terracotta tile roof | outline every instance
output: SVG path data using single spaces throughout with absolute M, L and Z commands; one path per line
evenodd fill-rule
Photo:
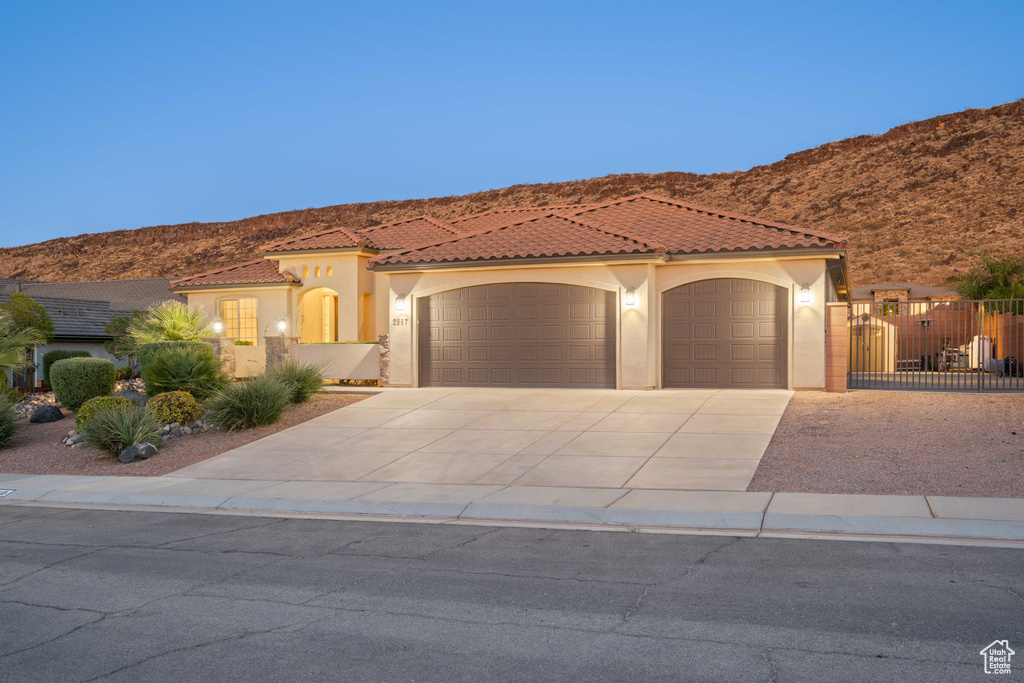
M 640 194 L 600 205 L 586 207 L 572 214 L 582 221 L 594 226 L 614 229 L 646 241 L 651 240 L 664 244 L 669 254 L 718 252 L 808 247 L 840 248 L 846 245 L 844 239 L 826 233 L 808 230 L 793 226 L 701 207 L 654 195 Z
M 367 244 L 377 249 L 389 249 L 404 248 L 441 241 L 465 233 L 447 223 L 429 216 L 421 216 L 402 220 L 386 224 L 357 230 L 357 234 L 365 240 Z
M 279 272 L 279 260 L 259 259 L 244 263 L 209 271 L 196 275 L 179 279 L 172 282 L 171 286 L 175 288 L 243 284 L 262 284 L 299 283 L 300 280 L 287 271 L 283 273 Z
M 338 226 L 320 232 L 294 237 L 281 241 L 263 245 L 260 249 L 262 253 L 267 253 L 313 249 L 330 249 L 367 246 L 365 239 L 359 236 L 355 232 L 348 228 Z
M 371 266 L 435 262 L 481 261 L 567 256 L 655 253 L 661 250 L 657 245 L 643 242 L 610 230 L 593 227 L 574 219 L 549 212 L 545 215 L 482 230 L 434 244 L 382 254 L 369 260 Z
M 496 209 L 453 219 L 448 222 L 457 230 L 464 233 L 469 233 L 509 224 L 511 222 L 520 221 L 543 216 L 553 212 L 567 213 L 574 209 L 581 209 L 586 207 L 578 204 L 574 205 Z

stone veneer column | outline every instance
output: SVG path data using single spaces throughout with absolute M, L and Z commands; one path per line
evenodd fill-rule
M 842 393 L 847 392 L 847 381 L 849 362 L 849 331 L 848 327 L 849 307 L 848 303 L 827 303 L 826 308 L 826 383 L 825 388 L 827 392 Z
M 223 337 L 211 337 L 202 339 L 213 346 L 215 354 L 221 362 L 223 370 L 232 377 L 236 377 L 235 338 Z
M 293 359 L 293 347 L 298 344 L 298 337 L 280 336 L 265 336 L 266 360 L 266 368 L 268 369 Z
M 388 334 L 380 334 L 379 339 L 380 367 L 380 378 L 379 382 L 381 386 L 385 386 L 389 384 L 390 370 L 390 340 Z

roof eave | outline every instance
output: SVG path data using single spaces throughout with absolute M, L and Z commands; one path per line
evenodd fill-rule
M 330 247 L 274 251 L 269 251 L 261 252 L 261 255 L 267 257 L 282 258 L 286 257 L 313 254 L 318 254 L 322 255 L 326 252 L 335 253 L 351 253 L 360 252 L 375 255 L 379 254 L 382 250 L 373 248 L 366 246 L 353 246 L 351 247 Z
M 215 283 L 196 285 L 184 285 L 171 289 L 175 293 L 189 294 L 189 292 L 202 291 L 216 289 L 246 289 L 260 287 L 300 287 L 302 282 L 276 281 L 274 282 L 229 283 Z

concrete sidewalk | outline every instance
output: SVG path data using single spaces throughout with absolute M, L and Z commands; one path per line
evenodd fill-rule
M 614 488 L 358 482 L 320 482 L 168 477 L 100 477 L 0 474 L 0 505 L 43 504 L 62 507 L 107 506 L 247 514 L 286 514 L 424 521 L 438 523 L 537 524 L 673 532 L 714 533 L 736 536 L 803 536 L 860 539 L 971 543 L 994 542 L 1024 547 L 1024 499 L 955 498 L 951 497 L 842 495 Z

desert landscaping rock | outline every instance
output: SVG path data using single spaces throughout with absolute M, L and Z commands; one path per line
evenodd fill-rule
M 29 422 L 39 424 L 44 423 L 55 422 L 64 418 L 64 414 L 58 407 L 49 405 L 44 405 L 37 408 L 33 413 Z
M 157 448 L 149 442 L 144 441 L 120 452 L 119 459 L 121 463 L 129 463 L 143 459 L 147 459 L 157 454 Z
M 140 407 L 145 407 L 150 397 L 148 395 L 134 391 L 130 389 L 124 389 L 113 394 L 114 396 L 119 397 L 127 398 Z

